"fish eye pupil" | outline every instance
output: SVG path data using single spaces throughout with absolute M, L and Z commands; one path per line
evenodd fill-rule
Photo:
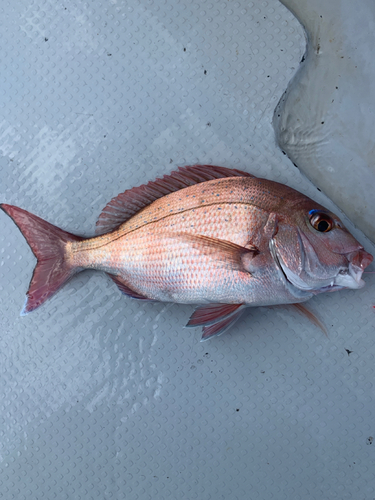
M 324 213 L 316 213 L 315 211 L 311 211 L 312 216 L 310 220 L 310 223 L 314 229 L 320 232 L 327 232 L 331 230 L 334 226 L 333 220 L 332 220 L 330 216 Z
M 317 226 L 317 230 L 321 232 L 326 232 L 328 230 L 329 226 L 328 222 L 324 220 L 322 220 L 318 222 Z

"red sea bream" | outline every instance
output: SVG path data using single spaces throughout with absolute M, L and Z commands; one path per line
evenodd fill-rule
M 350 288 L 357 289 L 363 287 L 362 272 L 374 259 L 348 231 L 336 215 L 296 190 L 273 181 L 257 178 L 245 172 L 214 166 L 197 165 L 181 168 L 162 178 L 118 195 L 104 209 L 97 223 L 97 236 L 87 239 L 68 233 L 18 207 L 4 204 L 0 206 L 15 222 L 28 242 L 38 261 L 29 288 L 23 314 L 33 311 L 53 295 L 77 272 L 90 268 L 106 272 L 124 294 L 136 299 L 200 305 L 190 319 L 188 326 L 203 326 L 203 339 L 222 333 L 236 321 L 245 307 L 301 303 L 322 292 Z

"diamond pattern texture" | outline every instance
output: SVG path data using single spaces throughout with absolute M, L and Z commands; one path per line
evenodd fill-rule
M 368 275 L 366 289 L 318 296 L 309 303 L 328 328 L 328 338 L 294 311 L 283 308 L 250 310 L 226 335 L 200 344 L 200 329 L 183 329 L 194 308 L 180 305 L 139 303 L 123 297 L 112 282 L 100 273 L 83 272 L 40 309 L 22 319 L 19 314 L 36 259 L 10 219 L 0 213 L 0 498 L 9 499 L 200 499 L 375 499 L 375 466 L 374 357 L 374 275 Z M 0 202 L 18 205 L 73 233 L 93 235 L 96 221 L 104 205 L 121 191 L 170 172 L 181 164 L 208 163 L 237 168 L 290 185 L 338 211 L 276 148 L 271 121 L 274 108 L 295 72 L 306 46 L 302 27 L 279 1 L 141 0 L 80 1 L 24 0 L 2 3 L 0 98 Z M 343 216 L 350 230 L 374 254 L 374 246 Z

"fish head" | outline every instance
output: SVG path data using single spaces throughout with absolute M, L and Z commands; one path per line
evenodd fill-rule
M 289 286 L 301 291 L 315 294 L 327 291 L 336 291 L 344 288 L 357 289 L 362 288 L 365 284 L 361 277 L 365 268 L 372 262 L 373 258 L 345 227 L 341 220 L 333 213 L 305 197 L 279 217 L 279 223 L 274 235 L 270 241 L 270 250 L 275 262 Z

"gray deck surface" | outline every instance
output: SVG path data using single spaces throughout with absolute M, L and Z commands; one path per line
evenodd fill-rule
M 374 275 L 368 274 L 366 289 L 317 296 L 307 305 L 327 325 L 328 337 L 297 313 L 284 308 L 250 310 L 228 334 L 200 344 L 200 329 L 183 329 L 194 307 L 168 304 L 146 304 L 125 298 L 103 273 L 85 272 L 79 275 L 35 313 L 19 317 L 36 259 L 13 222 L 0 213 L 0 499 L 154 499 L 244 500 L 342 499 L 371 500 L 375 497 L 375 388 Z M 272 124 L 273 111 L 306 50 L 303 29 L 289 11 L 276 0 L 254 2 L 236 1 L 183 0 L 81 1 L 24 0 L 1 5 L 0 142 L 0 202 L 18 205 L 71 232 L 90 236 L 103 206 L 118 193 L 187 164 L 206 163 L 244 169 L 256 175 L 286 183 L 337 211 L 333 204 L 306 179 L 276 146 Z M 374 245 L 342 215 L 350 231 L 375 255 Z

